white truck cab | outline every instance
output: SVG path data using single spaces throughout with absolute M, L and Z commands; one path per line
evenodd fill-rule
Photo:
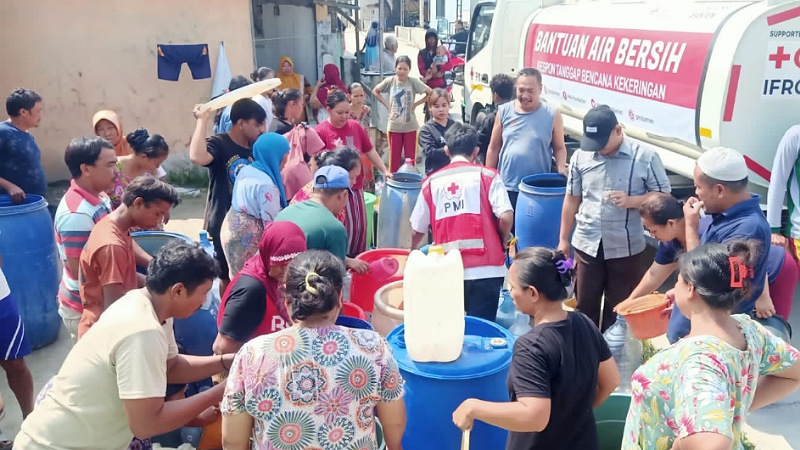
M 464 81 L 466 119 L 476 123 L 492 101 L 488 83 L 497 72 L 513 75 L 522 67 L 535 67 L 543 73 L 542 100 L 554 104 L 563 114 L 566 134 L 580 139 L 583 114 L 599 103 L 613 107 L 628 136 L 658 152 L 668 171 L 691 180 L 696 158 L 706 149 L 721 145 L 737 149 L 746 156 L 753 190 L 762 193 L 769 181 L 775 150 L 785 130 L 800 122 L 800 0 L 723 1 L 683 0 L 669 1 L 563 1 L 499 0 L 478 3 L 473 13 L 471 32 L 468 40 Z

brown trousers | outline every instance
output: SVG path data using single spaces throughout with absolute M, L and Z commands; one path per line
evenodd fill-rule
M 599 246 L 597 257 L 593 257 L 579 250 L 575 249 L 575 257 L 577 261 L 575 290 L 577 302 L 577 310 L 585 314 L 604 331 L 616 321 L 616 314 L 612 309 L 627 298 L 640 281 L 642 276 L 647 268 L 642 263 L 642 253 L 627 257 L 605 260 L 602 241 Z M 601 310 L 603 298 L 605 302 Z M 602 314 L 602 324 L 599 322 Z

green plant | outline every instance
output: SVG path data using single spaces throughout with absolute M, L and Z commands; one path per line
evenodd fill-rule
M 642 364 L 646 363 L 651 357 L 655 355 L 658 351 L 655 347 L 650 340 L 642 340 L 642 345 L 643 349 L 642 356 Z
M 755 444 L 752 443 L 743 432 L 742 437 L 742 443 L 744 450 L 755 450 L 756 448 Z
M 166 179 L 169 183 L 177 186 L 203 188 L 207 187 L 209 182 L 208 172 L 203 168 L 195 168 L 197 169 L 181 170 L 173 170 L 168 172 Z

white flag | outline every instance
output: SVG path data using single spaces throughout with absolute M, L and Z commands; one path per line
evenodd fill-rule
M 223 42 L 220 42 L 218 57 L 213 80 L 210 98 L 214 98 L 225 93 L 228 87 L 232 77 Z

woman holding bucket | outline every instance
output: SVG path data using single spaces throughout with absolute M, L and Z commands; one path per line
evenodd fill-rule
M 752 285 L 748 274 L 752 273 L 752 264 L 759 245 L 748 241 L 733 241 L 727 244 L 706 244 L 680 257 L 678 281 L 668 294 L 691 321 L 691 332 L 687 337 L 658 353 L 634 372 L 632 398 L 623 436 L 622 450 L 662 448 L 681 449 L 742 449 L 742 427 L 746 413 L 783 399 L 800 386 L 800 353 L 781 339 L 774 336 L 746 315 L 730 315 L 740 301 L 748 296 Z
M 620 383 L 619 372 L 606 343 L 596 326 L 582 313 L 564 311 L 562 303 L 567 297 L 567 290 L 573 283 L 574 262 L 561 252 L 533 246 L 518 253 L 509 271 L 510 294 L 518 310 L 534 318 L 535 326 L 515 342 L 508 382 L 510 402 L 498 403 L 469 399 L 462 403 L 453 414 L 453 422 L 463 430 L 470 430 L 475 419 L 509 430 L 508 450 L 570 449 L 579 450 L 597 450 L 599 445 L 595 421 L 592 409 L 602 404 Z
M 630 295 L 629 299 L 639 298 L 655 290 L 664 283 L 677 267 L 678 257 L 684 252 L 686 245 L 686 237 L 684 221 L 683 202 L 668 194 L 662 193 L 653 193 L 639 208 L 643 225 L 659 243 L 653 264 L 637 286 Z M 759 318 L 768 318 L 775 313 L 788 320 L 793 300 L 794 291 L 798 281 L 798 268 L 790 254 L 781 247 L 772 245 L 769 250 L 767 274 L 768 278 L 764 291 L 757 301 L 755 307 L 755 316 Z M 710 222 L 710 217 L 705 223 L 701 223 L 701 234 Z
M 238 353 L 231 367 L 221 408 L 223 415 L 223 444 L 226 449 L 270 448 L 283 449 L 349 449 L 377 449 L 375 411 L 380 419 L 387 450 L 400 450 L 406 415 L 403 393 L 403 381 L 388 344 L 379 334 L 370 330 L 344 328 L 335 324 L 342 306 L 342 291 L 345 268 L 339 259 L 326 251 L 307 251 L 296 258 L 289 264 L 286 276 L 286 305 L 295 323 L 289 328 L 270 335 L 258 337 L 245 344 Z

